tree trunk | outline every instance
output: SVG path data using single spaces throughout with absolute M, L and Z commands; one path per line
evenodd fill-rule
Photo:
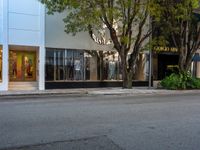
M 126 74 L 126 78 L 124 78 L 123 83 L 123 88 L 130 89 L 132 89 L 132 81 L 133 73 L 132 72 L 128 72 L 127 70 Z
M 184 47 L 182 45 L 182 47 L 179 51 L 179 63 L 178 61 L 179 68 L 179 72 L 181 73 L 185 72 L 185 68 L 186 58 L 184 51 Z
M 192 58 L 188 58 L 191 56 L 184 56 L 182 52 L 180 55 L 179 53 L 179 65 L 178 63 L 179 67 L 179 72 L 181 73 L 185 73 L 189 71 L 191 66 L 192 60 Z
M 187 53 L 190 51 L 188 46 L 189 40 L 188 42 L 189 38 L 188 40 L 189 32 L 189 24 L 187 20 L 185 23 L 184 29 L 185 27 L 185 32 L 184 37 L 181 38 L 181 47 L 179 51 L 179 69 L 180 73 L 187 73 L 189 71 L 191 64 L 192 60 L 192 56 L 191 56 Z
M 122 88 L 129 89 L 133 88 L 132 87 L 132 82 L 133 72 L 128 70 L 127 61 L 126 62 L 127 54 L 122 53 L 122 54 L 120 55 L 121 59 L 122 64 L 121 62 L 122 67 L 121 65 L 122 70 L 122 74 L 123 84 Z

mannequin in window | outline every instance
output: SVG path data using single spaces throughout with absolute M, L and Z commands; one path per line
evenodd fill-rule
M 115 78 L 116 71 L 116 67 L 115 56 L 113 55 L 112 61 L 109 61 L 109 78 L 110 80 L 114 80 Z
M 81 78 L 81 63 L 79 59 L 76 59 L 74 62 L 75 78 L 76 80 L 80 80 Z
M 14 78 L 17 76 L 17 64 L 15 59 L 12 64 L 12 74 Z
M 67 75 L 68 79 L 72 80 L 73 78 L 74 65 L 73 64 L 73 58 L 72 60 L 71 56 L 67 62 L 67 68 L 68 74 L 67 72 L 68 77 Z
M 32 69 L 33 71 L 32 66 L 32 60 L 30 58 L 28 61 L 27 59 L 26 66 L 26 72 L 28 77 L 32 77 Z

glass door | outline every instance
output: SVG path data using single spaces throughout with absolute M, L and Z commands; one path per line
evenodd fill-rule
M 10 81 L 35 81 L 36 79 L 36 53 L 34 52 L 30 52 L 14 51 L 10 51 L 9 56 L 9 75 Z
M 24 69 L 23 77 L 25 81 L 32 81 L 36 80 L 36 63 L 34 62 L 36 62 L 35 58 L 36 60 L 36 55 L 33 51 L 32 53 L 28 52 L 30 53 L 24 53 L 23 58 L 22 56 L 23 62 L 23 71 Z

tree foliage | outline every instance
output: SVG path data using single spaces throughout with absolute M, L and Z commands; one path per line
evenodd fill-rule
M 64 19 L 65 25 L 65 29 L 66 33 L 71 33 L 74 35 L 79 32 L 83 32 L 88 31 L 90 34 L 96 31 L 106 30 L 109 34 L 111 40 L 114 47 L 118 52 L 120 56 L 123 70 L 122 73 L 123 81 L 123 87 L 128 88 L 132 87 L 132 79 L 133 69 L 140 51 L 144 45 L 145 41 L 151 34 L 151 28 L 149 28 L 149 17 L 150 13 L 158 15 L 155 6 L 160 6 L 154 4 L 154 0 L 39 0 L 47 5 L 49 15 L 55 12 L 62 12 L 66 10 L 66 16 Z
M 179 56 L 179 66 L 180 72 L 185 72 L 189 71 L 194 54 L 196 53 L 199 48 L 200 44 L 200 25 L 199 27 L 200 20 L 200 16 L 198 8 L 199 8 L 199 0 L 157 0 L 158 10 L 160 16 L 157 25 L 160 27 L 161 33 L 168 41 L 169 43 L 171 40 L 171 45 L 175 46 L 178 50 Z

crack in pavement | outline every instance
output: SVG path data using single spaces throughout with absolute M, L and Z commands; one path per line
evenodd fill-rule
M 69 140 L 63 141 L 58 141 L 47 143 L 35 145 L 24 146 L 12 148 L 0 149 L 1 150 L 123 150 L 120 147 L 105 135 L 101 136 L 91 137 L 86 138 Z

